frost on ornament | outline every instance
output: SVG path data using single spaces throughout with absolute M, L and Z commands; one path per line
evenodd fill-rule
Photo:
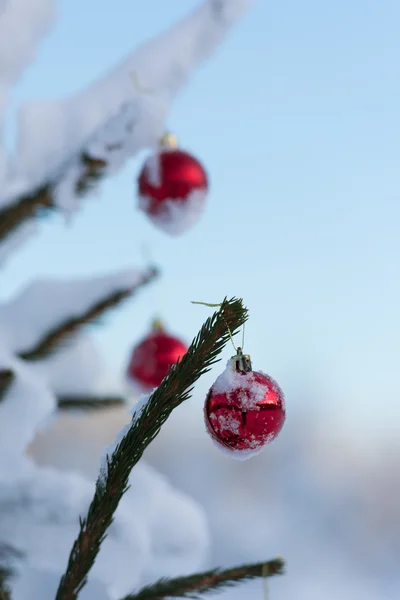
M 179 199 L 171 198 L 164 200 L 156 211 L 151 211 L 152 203 L 152 199 L 148 197 L 139 197 L 139 209 L 146 213 L 155 226 L 167 233 L 174 236 L 183 234 L 195 225 L 204 211 L 206 200 L 207 191 L 195 190 L 185 199 Z
M 278 385 L 271 377 L 260 371 L 252 371 L 249 358 L 249 369 L 245 370 L 238 368 L 236 359 L 244 357 L 238 348 L 238 355 L 228 361 L 226 369 L 217 379 L 211 388 L 206 399 L 204 409 L 206 427 L 212 439 L 225 454 L 238 460 L 245 460 L 260 453 L 264 446 L 274 440 L 282 428 L 285 418 L 285 407 L 284 396 Z
M 199 219 L 204 209 L 208 188 L 208 180 L 206 172 L 203 166 L 195 157 L 173 145 L 169 147 L 162 144 L 160 151 L 149 157 L 146 161 L 139 175 L 138 184 L 139 209 L 144 212 L 157 227 L 172 235 L 180 235 L 192 227 Z M 167 136 L 168 144 L 176 144 L 175 138 L 171 141 Z

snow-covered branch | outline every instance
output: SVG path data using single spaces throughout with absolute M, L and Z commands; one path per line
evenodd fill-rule
M 90 279 L 66 280 L 49 280 L 37 281 L 27 287 L 19 296 L 0 307 L 0 326 L 3 340 L 7 342 L 7 347 L 22 358 L 26 360 L 42 359 L 87 323 L 93 322 L 105 312 L 131 296 L 158 275 L 157 269 L 153 267 L 145 271 L 130 270 Z
M 54 17 L 55 0 L 3 0 L 0 4 L 0 111 L 5 102 L 4 96 L 8 90 L 9 86 L 13 84 L 33 59 L 39 42 L 48 29 Z
M 32 103 L 22 107 L 19 114 L 17 152 L 18 161 L 13 163 L 1 182 L 0 205 L 3 211 L 0 215 L 0 240 L 5 238 L 22 224 L 40 212 L 58 208 L 70 213 L 78 208 L 79 196 L 101 177 L 113 174 L 131 157 L 144 148 L 155 146 L 163 132 L 170 104 L 192 74 L 217 48 L 228 30 L 249 6 L 253 0 L 206 0 L 197 10 L 157 38 L 141 46 L 104 77 L 76 96 L 62 101 Z
M 0 209 L 0 242 L 4 241 L 26 222 L 34 217 L 44 216 L 51 211 L 57 208 L 55 200 L 55 194 L 57 193 L 58 185 L 57 181 L 53 181 L 41 186 L 32 192 L 19 198 L 17 202 L 11 204 L 7 204 Z M 77 198 L 81 197 L 90 191 L 95 184 L 99 182 L 106 166 L 106 162 L 98 159 L 92 158 L 85 153 L 82 153 L 78 160 L 80 170 L 76 170 L 75 189 L 70 191 L 74 193 Z M 61 175 L 61 183 L 64 178 L 68 179 L 68 170 Z

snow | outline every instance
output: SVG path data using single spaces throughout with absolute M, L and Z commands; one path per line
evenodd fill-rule
M 24 565 L 20 575 L 15 582 L 13 586 L 13 600 L 25 600 L 28 598 L 34 599 L 39 598 L 42 600 L 54 600 L 59 584 L 59 575 L 50 570 L 34 568 Z M 95 580 L 86 585 L 79 594 L 80 600 L 110 600 L 110 596 L 106 592 L 104 587 L 99 581 Z
M 11 368 L 15 375 L 15 381 L 0 402 L 0 542 L 18 550 L 21 555 L 17 562 L 17 575 L 13 583 L 13 597 L 22 600 L 31 598 L 31 587 L 43 586 L 44 598 L 50 598 L 65 567 L 70 549 L 78 531 L 78 515 L 85 514 L 94 492 L 94 483 L 76 473 L 63 473 L 51 468 L 36 467 L 23 453 L 38 429 L 55 410 L 55 399 L 46 377 L 37 375 L 37 369 L 15 358 L 3 348 L 0 354 L 0 369 Z M 168 573 L 190 572 L 202 566 L 209 542 L 205 517 L 199 505 L 175 489 L 152 469 L 141 463 L 130 477 L 131 488 L 124 497 L 92 572 L 87 590 L 88 598 L 98 598 L 101 583 L 101 598 L 118 598 L 130 592 L 148 577 Z M 139 413 L 148 398 L 144 397 L 130 412 L 134 415 Z
M 121 428 L 117 434 L 112 444 L 105 448 L 100 463 L 100 469 L 99 473 L 98 484 L 101 487 L 105 485 L 108 474 L 108 460 L 122 441 L 130 429 L 140 416 L 143 409 L 146 405 L 151 395 L 152 394 L 142 394 L 138 401 L 132 407 L 129 412 L 132 416 L 132 420 Z
M 56 404 L 54 396 L 46 380 L 42 378 L 21 361 L 12 356 L 4 346 L 0 346 L 0 369 L 11 369 L 14 374 L 14 379 L 7 392 L 0 401 L 0 479 L 4 473 L 12 473 L 16 469 L 21 457 L 29 443 L 33 440 L 38 430 L 45 424 L 48 417 L 55 409 Z
M 134 379 L 127 374 L 126 375 L 124 381 L 124 388 L 125 392 L 131 399 L 136 401 L 136 399 L 144 394 L 148 394 L 149 392 L 148 388 L 142 384 L 137 380 Z M 157 388 L 153 388 L 153 390 Z
M 7 341 L 9 348 L 16 352 L 27 351 L 33 346 L 50 330 L 71 317 L 78 316 L 87 311 L 89 307 L 116 291 L 133 289 L 141 280 L 143 272 L 136 270 L 127 270 L 107 275 L 95 277 L 91 279 L 83 278 L 69 280 L 51 279 L 38 280 L 30 284 L 15 298 L 0 306 L 0 329 L 3 339 Z
M 148 181 L 152 186 L 157 188 L 161 186 L 162 181 L 161 170 L 161 163 L 159 153 L 154 153 L 147 158 L 144 165 L 145 174 Z
M 11 164 L 9 177 L 1 185 L 2 195 L 0 203 L 13 202 L 17 188 L 20 194 L 50 179 L 56 179 L 63 174 L 56 196 L 56 203 L 69 212 L 75 210 L 76 198 L 73 192 L 79 167 L 78 158 L 82 151 L 107 160 L 107 170 L 113 173 L 124 164 L 127 159 L 143 148 L 156 146 L 163 131 L 169 107 L 175 96 L 187 82 L 190 76 L 218 47 L 233 24 L 250 5 L 252 0 L 207 0 L 195 11 L 163 34 L 141 46 L 105 76 L 74 97 L 58 101 L 44 101 L 27 104 L 19 110 L 17 148 L 18 164 Z M 132 84 L 132 73 L 139 84 Z
M 10 84 L 14 83 L 35 56 L 38 43 L 48 29 L 55 15 L 55 0 L 3 0 L 0 4 L 0 106 L 4 101 L 4 97 Z
M 168 199 L 162 202 L 159 206 L 158 212 L 156 214 L 148 212 L 151 202 L 150 198 L 142 196 L 139 197 L 139 209 L 144 212 L 154 225 L 171 235 L 180 235 L 184 233 L 197 223 L 204 210 L 207 194 L 207 190 L 198 189 L 193 191 L 186 199 Z
M 150 467 L 138 465 L 130 479 L 131 488 L 123 498 L 94 567 L 91 572 L 89 581 L 97 586 L 99 581 L 111 597 L 116 599 L 132 591 L 149 573 L 179 572 L 180 568 L 186 573 L 199 567 L 202 562 L 209 543 L 204 515 L 199 506 L 185 495 L 174 490 L 167 481 Z M 0 541 L 18 549 L 23 556 L 20 561 L 20 572 L 24 577 L 26 564 L 33 570 L 60 577 L 65 567 L 72 543 L 78 532 L 78 515 L 84 515 L 93 496 L 94 484 L 77 473 L 60 472 L 51 468 L 38 468 L 30 463 L 23 474 L 10 479 L 0 478 Z M 172 528 L 177 530 L 172 543 L 170 537 Z M 25 583 L 17 581 L 16 589 Z
M 250 410 L 259 410 L 258 403 L 262 401 L 269 390 L 268 385 L 262 384 L 254 379 L 253 372 L 245 373 L 237 372 L 234 367 L 234 358 L 228 360 L 225 371 L 216 379 L 212 387 L 214 394 L 220 394 L 225 393 L 229 396 L 234 391 L 239 389 L 248 390 L 251 394 L 244 394 L 240 395 L 241 407 Z
M 117 376 L 112 377 L 108 371 L 105 357 L 101 354 L 92 338 L 84 334 L 80 334 L 63 347 L 56 353 L 41 361 L 35 366 L 36 370 L 44 375 L 52 389 L 57 395 L 76 396 L 87 396 L 124 395 L 123 385 Z
M 65 165 L 61 171 L 62 175 L 60 182 L 55 186 L 54 195 L 54 203 L 64 214 L 67 220 L 70 216 L 78 211 L 80 204 L 80 199 L 75 192 L 76 184 L 84 173 L 84 168 L 78 158 L 70 164 L 69 168 L 65 170 Z
M 2 348 L 0 354 L 0 369 L 9 368 L 15 373 L 15 380 L 0 402 L 0 545 L 8 545 L 18 550 L 19 558 L 12 561 L 17 573 L 12 583 L 13 597 L 22 600 L 32 599 L 31 590 L 43 585 L 41 597 L 50 599 L 65 567 L 70 549 L 78 531 L 78 515 L 84 515 L 93 496 L 95 487 L 93 482 L 78 473 L 63 473 L 55 469 L 35 466 L 25 455 L 25 450 L 39 429 L 55 411 L 55 398 L 44 372 L 12 356 L 6 349 Z M 175 489 L 158 473 L 141 462 L 130 476 L 131 487 L 121 502 L 100 554 L 92 571 L 86 593 L 88 598 L 120 598 L 151 578 L 169 574 L 188 573 L 202 567 L 209 544 L 208 530 L 204 513 L 197 503 Z M 134 419 L 149 398 L 145 396 L 129 411 Z M 121 440 L 122 431 L 116 442 Z

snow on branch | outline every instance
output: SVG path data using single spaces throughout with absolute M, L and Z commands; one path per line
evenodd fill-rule
M 247 320 L 247 311 L 241 300 L 234 298 L 229 301 L 225 299 L 219 311 L 206 321 L 181 361 L 173 366 L 158 388 L 148 397 L 144 396 L 139 404 L 134 407 L 132 421 L 122 429 L 114 444 L 104 458 L 96 486 L 95 494 L 85 517 L 80 519 L 80 531 L 73 545 L 65 574 L 61 578 L 55 600 L 75 600 L 87 581 L 88 574 L 100 550 L 101 545 L 113 520 L 115 512 L 128 486 L 129 475 L 142 456 L 145 449 L 158 434 L 162 426 L 175 408 L 190 397 L 195 382 L 217 361 L 219 355 L 230 338 Z
M 97 319 L 106 311 L 116 306 L 153 280 L 159 273 L 153 266 L 146 271 L 126 271 L 88 280 L 84 278 L 70 281 L 48 280 L 37 281 L 30 285 L 15 299 L 0 307 L 0 321 L 3 338 L 7 340 L 7 347 L 26 360 L 37 360 L 45 357 L 74 334 L 83 326 Z
M 206 0 L 197 10 L 161 35 L 140 47 L 104 77 L 74 97 L 62 101 L 32 103 L 22 107 L 19 114 L 17 152 L 18 161 L 12 165 L 11 174 L 1 185 L 0 240 L 4 239 L 30 218 L 57 207 L 69 213 L 78 209 L 78 199 L 103 177 L 114 173 L 125 164 L 126 160 L 144 148 L 155 146 L 163 132 L 170 104 L 192 74 L 217 48 L 232 25 L 251 4 L 252 0 Z
M 56 400 L 45 379 L 40 374 L 35 372 L 22 361 L 17 359 L 4 347 L 0 346 L 0 372 L 12 371 L 12 380 L 8 373 L 4 378 L 9 384 L 0 401 L 0 478 L 16 472 L 17 467 L 26 448 L 33 440 L 38 430 L 42 427 L 49 416 L 53 414 L 56 408 Z M 0 541 L 4 541 L 4 539 L 0 537 Z
M 255 578 L 270 577 L 283 574 L 284 568 L 284 562 L 282 558 L 277 558 L 264 563 L 261 562 L 257 563 L 244 565 L 224 570 L 219 569 L 215 569 L 201 573 L 197 573 L 189 576 L 170 579 L 161 579 L 155 583 L 142 588 L 139 592 L 125 596 L 122 600 L 163 600 L 176 597 L 182 598 L 199 599 L 205 594 L 210 592 L 221 591 L 225 588 L 230 587 L 236 584 L 245 582 Z
M 27 221 L 32 218 L 46 215 L 57 208 L 55 201 L 55 195 L 57 191 L 57 181 L 55 181 L 41 186 L 31 193 L 21 196 L 15 203 L 7 204 L 0 209 L 0 242 L 4 241 Z M 70 189 L 70 193 L 75 195 L 75 197 L 80 197 L 89 192 L 95 184 L 99 182 L 107 163 L 105 161 L 93 158 L 82 152 L 78 160 L 79 169 L 75 169 L 75 189 Z M 63 177 L 71 183 L 68 173 L 71 167 L 60 175 L 62 181 Z
M 108 364 L 106 358 L 100 350 L 87 329 L 83 329 L 69 340 L 68 345 L 64 346 L 44 360 L 32 364 L 34 368 L 43 374 L 57 398 L 65 400 L 67 404 L 63 404 L 63 409 L 68 410 L 68 403 L 76 399 L 84 402 L 97 399 L 102 399 L 125 396 L 125 382 L 121 380 L 120 374 L 108 369 Z
M 79 329 L 85 325 L 94 323 L 108 310 L 119 305 L 126 299 L 132 295 L 132 288 L 118 290 L 113 292 L 105 298 L 92 305 L 82 314 L 68 319 L 45 334 L 34 347 L 26 351 L 20 353 L 20 358 L 32 361 L 44 359 L 68 341 Z
M 49 25 L 53 19 L 55 4 L 54 0 L 7 0 L 0 3 L 0 106 L 2 103 L 1 92 L 7 92 L 8 87 L 12 84 L 29 64 L 33 60 L 38 43 L 48 29 Z

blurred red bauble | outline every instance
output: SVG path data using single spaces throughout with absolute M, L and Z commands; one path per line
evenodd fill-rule
M 197 222 L 203 211 L 208 188 L 208 181 L 206 171 L 200 162 L 190 154 L 178 148 L 176 138 L 171 134 L 165 134 L 161 141 L 159 152 L 147 159 L 139 175 L 138 182 L 139 209 L 146 213 L 156 226 L 173 235 L 178 235 L 186 231 Z
M 236 459 L 243 460 L 259 453 L 265 445 L 274 440 L 281 430 L 285 420 L 285 403 L 283 393 L 276 382 L 270 377 L 262 372 L 252 371 L 250 357 L 246 355 L 238 348 L 237 355 L 230 360 L 224 373 L 219 376 L 209 391 L 205 403 L 204 410 L 206 427 L 212 438 L 222 450 Z
M 133 349 L 127 373 L 129 379 L 138 387 L 144 391 L 149 391 L 159 386 L 167 373 L 169 367 L 177 362 L 178 358 L 182 358 L 187 351 L 187 347 L 182 341 L 166 332 L 159 321 L 155 321 L 151 333 L 147 336 Z

